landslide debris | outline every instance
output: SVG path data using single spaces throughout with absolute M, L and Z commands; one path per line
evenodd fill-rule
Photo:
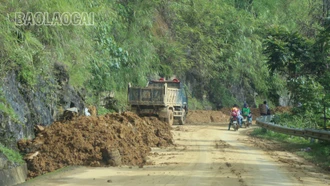
M 230 112 L 231 108 L 223 108 L 220 110 L 189 110 L 189 111 L 187 115 L 186 122 L 188 124 L 203 123 L 220 122 L 228 122 L 230 117 Z M 272 114 L 277 113 L 290 112 L 291 107 L 283 107 L 279 106 L 271 110 Z M 260 113 L 259 108 L 250 108 L 253 116 L 253 120 L 257 119 L 256 118 L 260 117 Z
M 48 127 L 37 127 L 38 131 L 34 140 L 19 140 L 18 145 L 21 152 L 26 154 L 25 159 L 28 166 L 28 177 L 30 178 L 53 171 L 60 168 L 71 165 L 98 166 L 138 165 L 142 165 L 146 163 L 146 157 L 152 149 L 149 147 L 165 147 L 173 144 L 173 140 L 170 126 L 154 117 L 149 117 L 141 118 L 133 113 L 129 112 L 119 114 L 109 114 L 97 117 L 93 116 L 89 117 L 83 116 L 77 117 L 70 121 L 62 122 L 56 122 Z
M 227 122 L 229 118 L 229 113 L 228 111 L 228 115 L 226 115 L 227 113 L 222 112 L 222 111 L 204 110 L 189 110 L 188 115 L 187 113 L 186 123 L 190 124 L 197 123 L 202 123 L 221 122 Z

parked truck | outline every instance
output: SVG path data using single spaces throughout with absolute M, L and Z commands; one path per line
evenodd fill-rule
M 149 116 L 153 115 L 158 117 L 161 120 L 167 122 L 170 126 L 174 123 L 177 123 L 181 125 L 185 123 L 186 116 L 188 112 L 188 100 L 182 83 L 177 79 L 170 80 L 166 80 L 162 79 L 149 81 L 147 87 L 133 87 L 129 85 L 128 90 L 128 102 L 132 112 L 133 112 L 140 116 Z

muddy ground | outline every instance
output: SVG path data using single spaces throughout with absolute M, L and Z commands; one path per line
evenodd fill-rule
M 148 164 L 146 160 L 148 155 L 151 151 L 151 147 L 162 147 L 173 146 L 173 139 L 170 127 L 165 123 L 160 121 L 154 117 L 147 117 L 141 118 L 130 112 L 126 112 L 121 114 L 108 114 L 104 116 L 100 116 L 84 117 L 86 116 L 77 117 L 70 121 L 62 122 L 54 122 L 51 126 L 47 127 L 40 126 L 36 127 L 36 138 L 32 140 L 22 140 L 18 142 L 19 149 L 25 154 L 25 159 L 28 166 L 28 177 L 32 178 L 67 166 L 80 165 L 98 167 L 129 165 L 133 165 L 142 166 Z M 219 111 L 205 111 L 201 110 L 193 111 L 189 111 L 187 118 L 187 124 L 217 123 L 222 122 L 228 122 L 230 108 L 225 108 Z M 254 118 L 259 117 L 259 110 L 251 108 Z M 276 108 L 281 112 L 287 110 L 287 108 Z
M 221 108 L 223 109 L 217 111 L 209 110 L 193 110 L 188 112 L 187 118 L 186 122 L 191 124 L 196 123 L 202 123 L 221 122 L 227 122 L 229 121 L 230 113 L 230 108 Z M 289 112 L 290 108 L 291 107 L 277 107 L 271 110 L 272 114 L 277 113 Z M 258 108 L 250 108 L 253 116 L 253 120 L 254 120 L 258 117 L 260 117 L 260 113 Z
M 66 166 L 73 165 L 98 166 L 138 165 L 142 165 L 146 164 L 146 158 L 152 147 L 165 147 L 173 144 L 172 135 L 170 131 L 171 128 L 166 124 L 153 117 L 145 118 L 141 118 L 133 113 L 128 112 L 121 114 L 108 114 L 104 116 L 94 117 L 88 117 L 82 116 L 66 122 L 57 122 L 48 127 L 39 127 L 38 133 L 36 138 L 32 140 L 22 140 L 18 142 L 19 149 L 26 154 L 25 158 L 28 166 L 28 177 L 30 178 L 53 171 Z
M 190 186 L 244 186 L 287 185 L 299 186 L 308 185 L 326 186 L 330 184 L 330 178 L 328 172 L 323 172 L 318 168 L 308 162 L 281 148 L 272 142 L 251 138 L 246 134 L 254 128 L 248 129 L 243 128 L 238 131 L 228 131 L 226 123 L 205 123 L 201 124 L 189 124 L 181 126 L 173 126 L 171 131 L 173 135 L 174 145 L 163 148 L 153 147 L 147 159 L 148 165 L 142 166 L 97 167 L 89 167 L 79 166 L 52 174 L 45 175 L 21 185 L 22 186 L 51 186 L 64 185 L 69 186 L 90 185 L 143 186 L 167 186 L 171 185 Z

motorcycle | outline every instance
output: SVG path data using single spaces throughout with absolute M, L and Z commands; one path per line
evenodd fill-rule
M 242 122 L 243 125 L 244 123 L 245 128 L 249 128 L 252 124 L 252 118 L 248 116 L 244 116 Z
M 237 117 L 232 117 L 230 123 L 231 121 L 231 125 L 234 129 L 234 131 L 237 131 L 239 127 L 238 122 L 238 121 Z

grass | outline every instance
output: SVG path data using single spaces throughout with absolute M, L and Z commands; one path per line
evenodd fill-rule
M 13 109 L 10 105 L 10 104 L 7 103 L 5 97 L 4 97 L 2 88 L 0 85 L 0 111 L 7 115 L 14 121 L 18 123 L 21 123 L 18 118 L 17 114 L 15 113 Z
M 98 114 L 99 116 L 109 114 L 107 113 L 112 113 L 116 111 L 112 110 L 109 110 L 103 107 L 104 106 L 99 106 L 98 109 Z
M 16 163 L 23 163 L 24 161 L 22 155 L 18 152 L 12 149 L 10 149 L 6 147 L 1 144 L 0 145 L 0 152 L 1 152 L 7 157 L 9 161 Z
M 198 99 L 193 97 L 189 97 L 188 100 L 189 109 L 193 110 L 197 110 L 212 109 L 213 107 L 213 105 L 208 101 L 204 101 L 198 100 Z
M 269 140 L 273 140 L 279 142 L 281 142 L 282 147 L 315 164 L 327 170 L 329 170 L 330 166 L 330 142 L 318 141 L 317 140 L 313 142 L 309 139 L 304 139 L 306 138 L 292 136 L 271 131 L 268 130 L 266 131 L 261 128 L 257 128 L 252 132 L 251 133 L 252 136 Z M 310 147 L 312 149 L 309 151 L 305 151 L 302 149 L 308 148 L 306 147 Z

